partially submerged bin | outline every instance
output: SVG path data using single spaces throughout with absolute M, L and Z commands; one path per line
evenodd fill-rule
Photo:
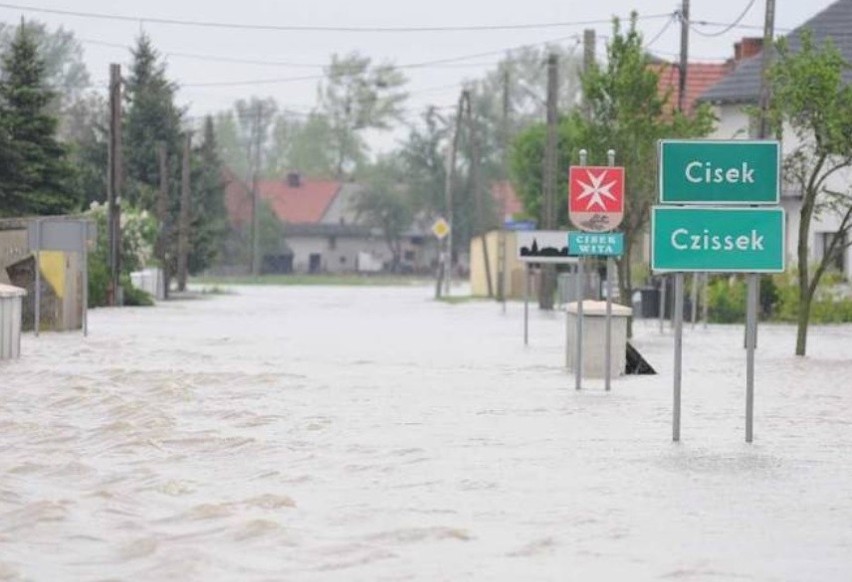
M 0 284 L 0 360 L 11 359 L 18 359 L 20 352 L 20 339 L 22 316 L 22 298 L 26 295 L 26 291 L 18 287 Z
M 605 377 L 606 302 L 585 300 L 583 304 L 583 360 L 582 375 L 586 377 L 601 378 Z M 612 308 L 611 333 L 611 348 L 610 373 L 613 378 L 623 375 L 626 367 L 627 333 L 627 320 L 632 314 L 632 308 L 613 303 Z M 567 365 L 570 369 L 575 370 L 576 347 L 577 302 L 566 304 L 567 318 Z

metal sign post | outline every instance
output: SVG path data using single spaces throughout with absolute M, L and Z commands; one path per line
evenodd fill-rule
M 746 325 L 747 366 L 746 383 L 746 434 L 745 439 L 747 443 L 751 443 L 753 439 L 753 419 L 755 354 L 757 330 L 757 313 L 759 298 L 758 286 L 759 282 L 758 274 L 752 273 L 747 275 L 747 302 Z
M 612 291 L 611 266 L 613 261 L 611 257 L 607 257 L 606 262 L 606 295 L 605 336 L 605 391 L 611 390 L 611 337 L 612 307 Z M 615 150 L 611 149 L 607 151 L 608 165 L 611 167 L 615 165 Z
M 41 293 L 40 254 L 42 237 L 41 236 L 41 219 L 36 219 L 34 224 L 35 238 L 34 254 L 35 256 L 35 272 L 34 307 L 34 334 L 38 338 L 40 329 L 40 313 Z
M 745 441 L 750 444 L 753 440 L 754 371 L 759 299 L 759 273 L 783 272 L 785 267 L 785 212 L 780 205 L 780 144 L 776 141 L 662 140 L 658 149 L 660 202 L 691 206 L 659 206 L 652 208 L 651 224 L 652 246 L 651 270 L 655 272 L 673 272 L 675 276 L 675 298 L 674 315 L 675 337 L 673 437 L 676 442 L 680 440 L 683 305 L 683 272 L 694 272 L 692 291 L 692 324 L 696 320 L 698 273 L 704 273 L 704 317 L 706 326 L 708 272 L 743 273 L 747 275 L 747 301 L 745 343 L 747 351 Z
M 579 256 L 577 264 L 576 289 L 577 308 L 576 323 L 576 336 L 575 341 L 576 345 L 575 368 L 575 389 L 580 391 L 582 380 L 583 344 L 583 329 L 584 269 L 584 258 Z
M 529 262 L 525 266 L 525 277 L 524 300 L 524 346 L 528 345 L 528 331 L 529 309 L 530 280 L 531 274 L 531 268 Z
M 677 272 L 674 277 L 674 310 L 673 314 L 674 324 L 674 383 L 673 406 L 673 441 L 678 443 L 680 439 L 681 421 L 681 391 L 682 369 L 682 342 L 683 320 L 683 283 L 684 277 L 683 273 Z
M 575 389 L 580 391 L 582 382 L 583 340 L 583 315 L 584 283 L 583 279 L 584 269 L 584 258 L 579 256 L 576 268 L 576 294 L 577 308 L 575 332 Z M 580 149 L 579 154 L 580 166 L 587 166 L 588 154 L 586 149 Z

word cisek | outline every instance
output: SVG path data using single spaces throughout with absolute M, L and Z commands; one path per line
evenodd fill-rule
M 747 184 L 754 184 L 754 168 L 750 168 L 748 162 L 743 162 L 741 167 L 715 167 L 709 162 L 693 161 L 685 166 L 685 176 L 688 181 L 694 183 L 710 183 L 714 184 L 727 183 L 734 184 L 738 183 Z

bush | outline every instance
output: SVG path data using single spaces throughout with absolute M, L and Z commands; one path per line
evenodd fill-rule
M 787 322 L 796 322 L 798 317 L 799 299 L 798 283 L 793 273 L 761 277 L 760 300 L 762 317 L 776 321 Z M 719 277 L 711 281 L 708 292 L 709 321 L 717 323 L 740 323 L 745 321 L 745 308 L 747 288 L 745 281 L 737 277 Z M 839 278 L 833 276 L 824 278 L 813 300 L 810 321 L 816 324 L 852 322 L 852 298 L 845 297 L 835 291 Z
M 842 280 L 837 274 L 826 274 L 821 282 L 812 301 L 810 322 L 815 324 L 838 323 L 847 323 L 852 322 L 852 298 L 846 297 L 834 291 Z M 786 322 L 796 322 L 798 317 L 799 301 L 799 289 L 796 277 L 791 273 L 776 276 L 775 280 L 779 290 L 779 297 L 776 304 L 775 319 Z
M 126 207 L 122 209 L 121 222 L 122 235 L 121 244 L 121 284 L 124 291 L 125 305 L 153 305 L 150 297 L 145 298 L 137 294 L 135 288 L 130 284 L 129 273 L 139 269 L 151 262 L 154 241 L 157 235 L 157 222 L 146 212 Z M 109 279 L 107 209 L 106 205 L 95 202 L 87 213 L 87 217 L 94 219 L 97 225 L 97 240 L 95 249 L 89 253 L 89 269 L 88 302 L 89 308 L 107 305 Z
M 719 323 L 736 323 L 745 321 L 746 285 L 744 281 L 731 277 L 721 277 L 710 281 L 708 292 L 708 318 L 710 322 Z

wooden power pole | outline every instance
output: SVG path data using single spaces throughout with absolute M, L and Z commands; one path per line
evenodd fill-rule
M 685 103 L 688 71 L 688 51 L 689 17 L 690 5 L 689 0 L 682 0 L 682 6 L 680 15 L 681 27 L 680 52 L 680 57 L 678 83 L 678 110 L 683 112 L 688 104 Z
M 178 291 L 186 291 L 188 272 L 189 239 L 190 221 L 190 206 L 191 202 L 190 185 L 190 160 L 191 132 L 187 132 L 184 143 L 181 182 L 181 193 L 179 217 L 178 250 L 177 265 Z
M 107 222 L 109 247 L 108 252 L 109 274 L 108 300 L 109 304 L 115 306 L 121 304 L 120 281 L 121 240 L 120 217 L 121 189 L 122 182 L 121 95 L 121 69 L 119 64 L 110 64 L 110 75 L 109 106 L 110 113 L 108 153 L 108 176 L 107 185 L 108 213 Z
M 168 298 L 170 283 L 170 272 L 168 252 L 168 243 L 170 235 L 169 216 L 169 182 L 167 148 L 165 142 L 158 142 L 159 188 L 156 207 L 159 230 L 157 240 L 156 256 L 160 264 L 162 272 L 164 297 Z
M 543 188 L 542 225 L 545 230 L 554 230 L 557 224 L 555 203 L 557 176 L 557 141 L 558 119 L 557 110 L 558 88 L 558 58 L 555 53 L 548 56 L 547 67 L 547 108 L 546 119 L 547 129 L 543 170 Z M 552 310 L 554 305 L 554 297 L 556 273 L 553 264 L 544 264 L 541 269 L 542 275 L 539 293 L 539 305 L 541 309 Z
M 764 31 L 761 60 L 761 80 L 759 101 L 760 117 L 757 137 L 760 139 L 766 139 L 769 133 L 768 122 L 768 111 L 770 99 L 770 87 L 768 75 L 771 64 L 773 50 L 774 32 L 775 6 L 775 0 L 766 0 Z

